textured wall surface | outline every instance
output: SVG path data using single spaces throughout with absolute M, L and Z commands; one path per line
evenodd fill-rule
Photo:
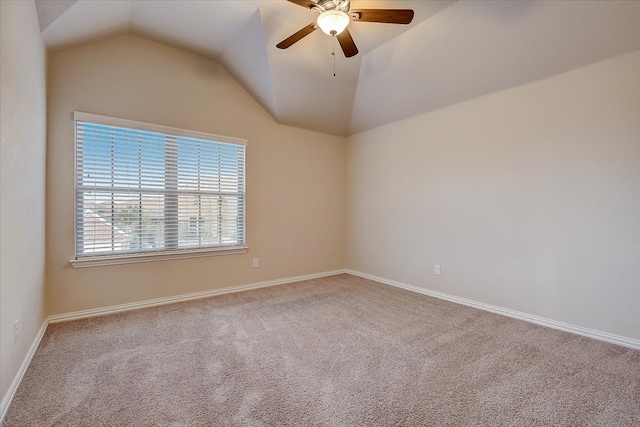
M 351 136 L 348 151 L 348 235 L 347 264 L 349 268 L 445 293 L 635 339 L 640 338 L 640 130 L 640 50 L 549 78 Z M 442 276 L 434 276 L 434 264 L 441 264 Z
M 124 36 L 49 55 L 49 75 L 47 185 L 47 266 L 49 315 L 125 303 L 343 268 L 345 242 L 346 140 L 342 138 L 280 125 L 216 62 L 173 48 L 133 36 Z M 74 129 L 71 114 L 74 110 L 247 139 L 247 235 L 248 253 L 181 260 L 76 269 L 68 264 L 74 256 Z M 252 269 L 252 258 L 260 258 L 260 268 Z
M 1 1 L 0 6 L 0 157 L 0 242 L 0 396 L 4 396 L 15 376 L 44 319 L 45 217 L 46 75 L 46 54 L 40 35 L 35 4 L 31 1 Z M 13 324 L 19 318 L 20 340 L 14 344 Z

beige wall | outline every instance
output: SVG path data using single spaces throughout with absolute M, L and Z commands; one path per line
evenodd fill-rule
M 217 63 L 189 53 L 133 36 L 125 36 L 49 55 L 47 191 L 47 298 L 49 315 L 261 281 L 344 268 L 346 141 L 342 138 L 280 125 Z M 75 269 L 68 264 L 74 256 L 74 145 L 71 113 L 75 110 L 248 139 L 247 160 L 247 241 L 250 253 L 183 260 Z M 260 257 L 260 267 L 253 270 L 251 259 Z
M 640 340 L 640 64 L 640 51 L 352 136 L 348 144 L 347 266 L 356 270 L 445 293 Z M 434 264 L 441 264 L 442 276 L 433 275 Z
M 44 321 L 45 211 L 45 184 L 46 88 L 45 50 L 41 39 L 34 1 L 9 2 L 0 0 L 0 200 L 0 397 L 4 397 L 37 333 Z M 14 344 L 13 335 L 13 322 L 20 318 L 20 340 Z

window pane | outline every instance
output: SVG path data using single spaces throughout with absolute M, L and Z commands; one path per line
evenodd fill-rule
M 87 122 L 76 120 L 76 187 L 76 251 L 78 256 L 160 251 L 207 247 L 244 245 L 244 146 L 208 140 Z
M 239 225 L 244 223 L 241 200 L 238 196 L 221 196 L 206 194 L 200 195 L 179 195 L 179 247 L 208 246 L 232 246 L 242 244 Z

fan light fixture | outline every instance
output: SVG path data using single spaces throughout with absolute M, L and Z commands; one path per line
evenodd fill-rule
M 358 54 L 358 49 L 347 27 L 351 21 L 364 23 L 369 22 L 407 25 L 413 21 L 414 11 L 410 9 L 369 9 L 351 10 L 351 0 L 287 0 L 292 3 L 318 13 L 317 19 L 282 41 L 275 46 L 280 49 L 287 49 L 319 28 L 326 34 L 335 37 L 333 46 L 338 42 L 347 59 Z
M 348 26 L 350 19 L 348 14 L 339 10 L 333 9 L 321 13 L 317 19 L 317 26 L 326 34 L 332 36 L 336 36 L 344 31 L 344 29 Z

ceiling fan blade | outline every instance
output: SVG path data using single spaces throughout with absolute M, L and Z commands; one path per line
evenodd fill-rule
M 338 40 L 341 47 L 344 53 L 347 58 L 354 56 L 359 52 L 350 33 L 348 29 L 349 28 L 345 28 L 343 32 L 337 35 Z
M 355 21 L 384 23 L 403 24 L 410 24 L 414 16 L 414 11 L 409 9 L 364 9 L 362 10 L 352 10 L 348 13 Z
M 286 49 L 297 42 L 317 29 L 316 23 L 313 22 L 279 43 L 275 47 L 282 49 Z
M 309 0 L 287 0 L 290 2 L 309 9 L 319 6 L 317 4 L 312 2 Z

